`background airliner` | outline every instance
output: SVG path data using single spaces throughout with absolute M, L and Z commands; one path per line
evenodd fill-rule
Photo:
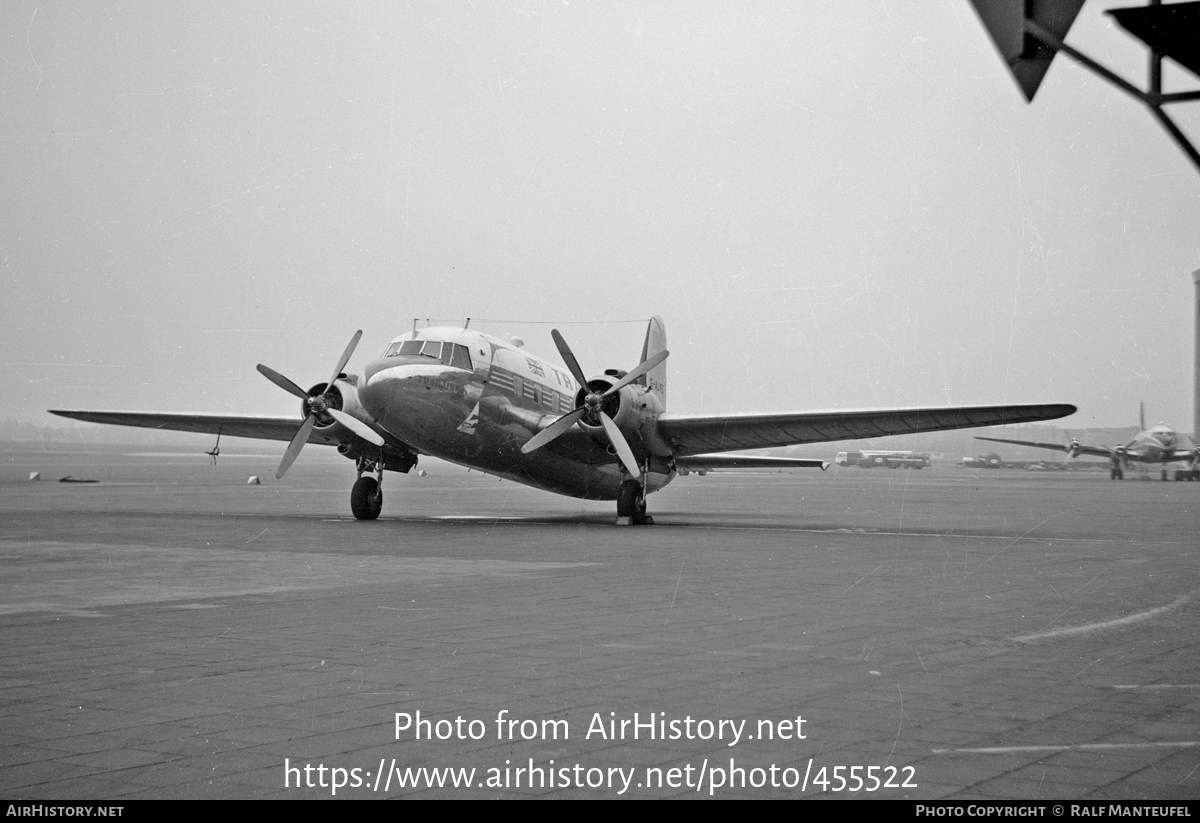
M 559 331 L 551 333 L 565 367 L 534 356 L 517 345 L 467 328 L 430 327 L 399 336 L 357 376 L 343 373 L 362 332 L 355 333 L 328 381 L 306 390 L 261 363 L 257 371 L 302 401 L 299 419 L 285 417 L 53 410 L 53 414 L 93 422 L 290 441 L 276 475 L 281 478 L 306 442 L 332 445 L 356 463 L 358 477 L 351 492 L 351 510 L 357 519 L 375 519 L 381 513 L 383 470 L 409 472 L 422 453 L 545 490 L 580 498 L 616 500 L 618 525 L 647 524 L 645 494 L 661 489 L 681 472 L 723 468 L 774 467 L 827 467 L 822 460 L 723 454 L 730 451 L 1054 419 L 1076 412 L 1071 404 L 1044 404 L 722 415 L 666 412 L 666 334 L 661 317 L 650 319 L 639 365 L 629 372 L 613 368 L 588 379 Z
M 1194 477 L 1200 469 L 1200 447 L 1185 447 L 1182 439 L 1170 426 L 1161 422 L 1148 430 L 1145 425 L 1144 403 L 1139 408 L 1139 431 L 1128 444 L 1110 447 L 1081 445 L 1074 437 L 1069 444 L 1050 443 L 983 437 L 974 439 L 1055 450 L 1066 453 L 1071 458 L 1084 454 L 1109 458 L 1111 462 L 1110 477 L 1115 480 L 1122 479 L 1129 463 L 1161 464 L 1161 480 L 1168 480 L 1167 464 L 1178 461 L 1191 461 L 1189 469 Z

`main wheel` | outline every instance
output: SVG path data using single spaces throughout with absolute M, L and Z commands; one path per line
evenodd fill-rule
M 374 520 L 379 516 L 382 506 L 382 492 L 379 482 L 372 476 L 363 476 L 358 479 L 352 488 L 351 497 L 351 509 L 355 518 L 361 520 Z
M 628 523 L 632 525 L 646 525 L 654 522 L 646 514 L 646 502 L 642 485 L 634 480 L 627 480 L 620 486 L 617 502 L 618 523 L 621 523 L 623 518 L 628 518 Z

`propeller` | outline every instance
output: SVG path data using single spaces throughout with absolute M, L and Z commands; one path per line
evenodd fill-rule
M 1072 437 L 1071 441 L 1067 448 L 1067 453 L 1070 458 L 1077 458 L 1082 451 L 1082 447 L 1076 438 Z
M 362 335 L 360 329 L 352 337 L 326 385 L 324 392 L 318 395 L 310 395 L 293 382 L 274 370 L 262 364 L 257 365 L 257 370 L 270 381 L 289 393 L 303 400 L 308 413 L 286 449 L 276 474 L 276 479 L 282 478 L 299 454 L 314 427 L 322 416 L 331 417 L 367 441 L 381 447 L 385 441 L 376 432 L 356 418 L 331 406 L 331 399 L 335 381 L 343 371 Z
M 1120 465 L 1122 469 L 1128 468 L 1127 457 L 1127 450 L 1125 446 L 1118 444 L 1113 447 L 1111 451 L 1112 459 Z
M 669 353 L 665 350 L 647 359 L 602 392 L 590 390 L 587 379 L 563 336 L 555 329 L 551 333 L 559 353 L 571 374 L 586 392 L 581 406 L 563 416 L 534 436 L 521 447 L 522 453 L 530 453 L 550 443 L 583 419 L 588 425 L 601 427 L 626 470 L 635 480 L 640 478 L 640 470 L 631 448 L 619 428 L 604 409 L 605 400 L 638 379 L 665 360 Z

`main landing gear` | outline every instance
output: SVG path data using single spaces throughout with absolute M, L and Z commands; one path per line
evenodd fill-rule
M 652 517 L 646 514 L 646 503 L 644 487 L 634 479 L 627 479 L 622 482 L 617 499 L 617 525 L 652 525 L 654 521 Z
M 358 476 L 351 493 L 351 511 L 357 520 L 376 520 L 382 509 L 382 485 L 383 466 L 382 461 L 376 461 L 363 456 L 358 458 L 356 465 Z M 365 472 L 376 471 L 377 477 L 364 476 Z

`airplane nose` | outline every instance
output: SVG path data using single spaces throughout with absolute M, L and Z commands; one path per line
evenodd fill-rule
M 359 398 L 365 408 L 377 419 L 382 419 L 389 403 L 407 376 L 404 367 L 385 360 L 379 360 L 368 363 L 364 369 L 363 378 L 359 386 Z
M 394 415 L 402 415 L 405 403 L 415 400 L 414 389 L 422 388 L 422 378 L 426 382 L 431 379 L 441 377 L 449 368 L 439 363 L 397 362 L 398 357 L 374 361 L 366 365 L 358 388 L 360 401 L 376 420 L 384 421 Z
M 369 362 L 364 368 L 363 375 L 363 383 L 364 387 L 369 386 L 376 377 L 387 370 L 390 364 L 385 360 L 377 360 Z

